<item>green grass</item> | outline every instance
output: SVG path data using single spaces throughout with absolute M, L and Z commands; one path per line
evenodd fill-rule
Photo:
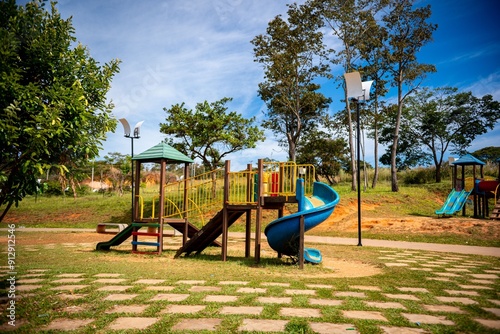
M 220 262 L 220 249 L 208 248 L 201 256 L 173 259 L 175 251 L 173 245 L 160 256 L 130 254 L 129 245 L 109 252 L 97 252 L 88 247 L 66 247 L 58 243 L 65 240 L 56 234 L 16 231 L 18 276 L 22 276 L 33 269 L 45 269 L 43 288 L 36 291 L 36 297 L 27 297 L 17 304 L 17 319 L 28 319 L 29 323 L 19 333 L 33 333 L 56 318 L 95 319 L 92 328 L 87 328 L 84 333 L 105 332 L 105 328 L 121 314 L 109 314 L 105 312 L 115 305 L 145 304 L 149 306 L 141 316 L 162 318 L 144 333 L 170 333 L 170 327 L 182 318 L 202 318 L 219 317 L 220 304 L 204 302 L 203 297 L 214 292 L 189 292 L 189 285 L 175 283 L 179 280 L 206 280 L 205 285 L 217 286 L 219 281 L 248 281 L 247 287 L 261 287 L 264 282 L 290 283 L 289 287 L 269 286 L 264 296 L 284 296 L 284 289 L 309 289 L 308 284 L 330 285 L 334 288 L 317 288 L 316 298 L 338 299 L 344 301 L 338 306 L 310 306 L 307 296 L 293 296 L 291 304 L 284 305 L 262 304 L 255 300 L 255 295 L 242 295 L 230 306 L 264 306 L 261 316 L 223 315 L 222 328 L 215 333 L 234 333 L 244 318 L 284 319 L 277 314 L 280 307 L 305 308 L 312 307 L 321 309 L 321 319 L 290 318 L 286 328 L 287 333 L 313 333 L 308 324 L 309 321 L 340 323 L 352 323 L 360 333 L 380 333 L 379 325 L 421 328 L 433 333 L 488 333 L 486 329 L 477 323 L 474 318 L 497 319 L 483 308 L 497 307 L 490 300 L 498 300 L 499 279 L 488 289 L 477 290 L 480 296 L 474 298 L 479 304 L 467 306 L 456 304 L 467 313 L 455 315 L 446 313 L 446 317 L 455 322 L 455 326 L 421 324 L 417 327 L 402 316 L 400 312 L 437 315 L 426 310 L 422 305 L 438 303 L 434 297 L 447 295 L 445 289 L 459 289 L 461 284 L 470 284 L 465 274 L 446 282 L 428 280 L 429 272 L 414 271 L 404 267 L 386 267 L 382 258 L 388 249 L 366 247 L 323 245 L 307 245 L 320 248 L 324 258 L 338 261 L 353 261 L 381 269 L 380 273 L 372 276 L 352 277 L 331 274 L 336 272 L 321 265 L 306 265 L 304 270 L 279 259 L 272 253 L 262 256 L 260 264 L 255 264 L 254 258 L 244 258 L 242 241 L 230 250 L 228 261 Z M 162 284 L 175 286 L 173 293 L 190 293 L 190 298 L 176 304 L 207 305 L 206 309 L 199 313 L 191 315 L 163 315 L 158 313 L 171 303 L 164 301 L 150 302 L 155 293 L 136 284 L 126 292 L 139 294 L 134 300 L 121 302 L 103 301 L 107 293 L 95 289 L 106 284 L 92 283 L 98 273 L 120 273 L 127 281 L 124 285 L 142 278 L 167 280 Z M 50 283 L 63 273 L 82 273 L 84 280 L 78 284 L 91 285 L 78 293 L 87 294 L 83 299 L 67 300 L 57 297 L 61 293 L 50 289 L 58 284 Z M 455 265 L 470 261 L 479 264 L 470 269 L 471 273 L 482 273 L 486 270 L 500 270 L 500 258 L 461 254 Z M 380 311 L 387 318 L 388 322 L 343 318 L 342 310 Z M 402 293 L 397 287 L 415 287 L 428 289 L 429 293 L 414 293 L 420 300 L 394 300 L 386 298 L 385 293 Z M 438 260 L 456 255 L 421 251 L 410 251 L 403 258 L 407 260 L 418 259 L 425 256 Z M 382 302 L 396 301 L 402 304 L 407 310 L 390 309 L 382 310 L 368 306 L 363 300 Z M 337 297 L 333 294 L 338 291 L 363 291 L 368 298 Z M 238 295 L 236 285 L 221 285 L 221 291 L 215 294 Z M 352 288 L 356 285 L 377 286 L 381 291 L 369 291 Z M 41 240 L 51 241 L 56 244 L 51 250 L 39 244 L 30 245 Z M 70 314 L 67 309 L 82 307 L 84 311 Z M 442 267 L 452 267 L 451 263 Z M 397 249 L 396 254 L 403 252 Z
M 8 223 L 16 223 L 18 227 L 85 228 L 94 229 L 98 223 L 129 223 L 131 215 L 130 204 L 131 200 L 129 192 L 120 197 L 115 194 L 92 194 L 79 197 L 75 199 L 71 197 L 43 196 L 25 198 L 17 208 L 13 207 L 7 215 L 4 221 Z M 362 191 L 362 217 L 367 219 L 374 218 L 390 218 L 399 219 L 404 216 L 425 217 L 436 217 L 434 211 L 441 206 L 450 189 L 450 180 L 438 184 L 433 183 L 416 186 L 401 186 L 399 193 L 392 192 L 389 182 L 380 182 L 376 189 L 368 188 Z M 395 232 L 390 233 L 369 231 L 363 233 L 365 238 L 422 242 L 429 242 L 453 244 L 500 247 L 500 242 L 494 233 L 486 233 L 478 228 L 472 228 L 469 234 L 445 233 L 408 234 Z M 350 183 L 342 183 L 334 186 L 341 198 L 341 204 L 348 203 L 357 203 L 357 192 L 352 191 Z M 329 232 L 320 232 L 316 230 L 309 232 L 317 235 L 347 237 L 357 237 L 357 233 L 335 230 L 334 236 Z M 276 218 L 276 212 L 264 210 L 264 225 Z M 244 223 L 238 222 L 231 227 L 231 231 L 244 232 Z M 146 189 L 147 194 L 151 197 L 153 193 L 152 189 Z M 491 228 L 495 228 L 496 224 L 492 221 Z M 293 206 L 289 206 L 291 211 L 296 210 Z M 468 208 L 469 215 L 473 209 Z

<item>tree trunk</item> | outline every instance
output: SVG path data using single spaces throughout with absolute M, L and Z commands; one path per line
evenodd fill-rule
M 396 119 L 395 130 L 393 141 L 393 144 L 391 150 L 391 188 L 394 193 L 399 191 L 397 175 L 397 168 L 396 164 L 397 150 L 399 134 L 400 125 L 403 106 L 402 95 L 402 73 L 400 72 L 398 83 L 398 110 Z
M 355 149 L 353 139 L 353 130 L 351 112 L 349 102 L 347 95 L 347 90 L 344 90 L 345 92 L 346 107 L 348 119 L 349 142 L 350 154 L 351 160 L 352 180 L 351 189 L 352 191 L 356 191 L 357 187 L 357 178 L 356 174 L 357 170 L 355 155 Z
M 372 186 L 373 190 L 376 186 L 378 181 L 379 174 L 378 155 L 378 97 L 379 96 L 375 95 L 375 102 L 374 109 L 375 107 L 374 120 L 374 174 L 372 182 Z

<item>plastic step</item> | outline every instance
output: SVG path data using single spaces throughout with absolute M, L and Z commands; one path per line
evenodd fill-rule
M 135 236 L 160 236 L 160 234 L 159 233 L 143 232 L 132 232 L 132 235 Z
M 132 223 L 132 226 L 137 227 L 153 227 L 157 228 L 160 227 L 160 224 L 156 223 Z
M 131 241 L 132 245 L 136 245 L 149 246 L 159 247 L 160 245 L 160 244 L 156 242 L 152 242 L 136 241 Z

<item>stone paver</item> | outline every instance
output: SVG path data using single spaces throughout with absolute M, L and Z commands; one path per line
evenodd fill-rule
M 382 314 L 381 312 L 375 311 L 357 311 L 344 310 L 342 313 L 344 317 L 349 318 L 358 319 L 373 320 L 388 321 Z
M 375 302 L 365 301 L 364 303 L 369 306 L 371 307 L 385 309 L 406 309 L 406 307 L 401 304 L 397 302 Z
M 494 329 L 500 329 L 500 320 L 481 319 L 475 318 L 474 320 L 486 327 Z
M 122 276 L 120 275 L 122 274 L 114 273 L 102 273 L 94 275 L 94 277 L 103 278 L 114 278 Z
M 309 324 L 311 328 L 315 333 L 324 334 L 343 334 L 347 333 L 354 334 L 359 334 L 359 331 L 357 331 L 354 325 L 350 324 L 343 324 L 323 323 L 312 322 Z
M 436 316 L 420 314 L 414 314 L 402 313 L 402 317 L 403 316 L 413 323 L 437 324 L 448 325 L 454 325 L 453 321 L 449 320 L 444 316 Z
M 290 283 L 273 282 L 262 282 L 261 285 L 264 286 L 272 286 L 285 287 L 289 287 L 290 285 Z
M 182 301 L 186 299 L 191 295 L 187 294 L 166 294 L 160 293 L 149 300 L 154 301 L 158 301 L 165 300 L 173 302 L 177 302 Z
M 341 291 L 339 292 L 335 292 L 333 295 L 337 297 L 352 297 L 361 298 L 365 298 L 367 297 L 365 293 L 363 292 L 357 292 L 345 291 Z
M 117 284 L 122 283 L 126 281 L 126 279 L 120 278 L 98 278 L 100 279 L 96 279 L 93 283 L 97 283 L 112 284 Z
M 317 309 L 307 308 L 294 308 L 284 307 L 280 309 L 280 313 L 278 313 L 282 316 L 297 317 L 322 317 L 321 310 Z
M 404 292 L 413 292 L 426 293 L 430 292 L 428 290 L 424 288 L 406 287 L 398 287 L 397 289 Z
M 394 299 L 411 300 L 415 301 L 419 301 L 420 299 L 415 296 L 406 294 L 391 294 L 387 293 L 382 295 L 386 296 L 388 298 Z
M 322 299 L 310 298 L 309 300 L 309 304 L 313 305 L 328 306 L 338 306 L 342 304 L 343 302 L 342 300 L 326 299 Z
M 89 324 L 95 320 L 91 319 L 69 319 L 63 318 L 61 319 L 56 319 L 46 326 L 43 327 L 44 330 L 59 330 L 63 331 L 80 329 L 81 328 Z
M 373 286 L 357 285 L 351 285 L 350 288 L 353 289 L 363 290 L 370 291 L 381 291 L 381 288 L 377 286 Z
M 16 287 L 16 291 L 19 292 L 31 291 L 34 290 L 39 289 L 43 287 L 43 285 L 20 285 Z
M 277 320 L 255 319 L 243 319 L 242 325 L 239 326 L 238 331 L 247 331 L 270 332 L 284 332 L 286 325 L 289 322 L 285 320 Z
M 186 330 L 195 331 L 207 330 L 211 331 L 216 330 L 218 326 L 220 326 L 222 319 L 212 318 L 205 318 L 193 319 L 182 319 L 173 326 L 171 330 L 178 331 L 188 331 Z
M 99 291 L 125 291 L 128 289 L 132 288 L 134 286 L 120 285 L 109 285 L 107 286 L 101 287 L 96 290 Z
M 180 280 L 175 283 L 178 284 L 195 285 L 202 285 L 206 283 L 206 281 L 204 280 Z
M 303 289 L 305 290 L 295 289 L 285 289 L 284 293 L 288 295 L 316 295 L 316 290 L 311 290 Z
M 163 279 L 140 279 L 131 283 L 136 284 L 151 284 L 149 285 L 159 284 L 165 282 L 165 280 Z
M 143 311 L 150 305 L 116 305 L 112 308 L 104 313 L 135 313 L 137 314 L 145 312 Z
M 220 281 L 219 284 L 222 285 L 247 285 L 250 283 L 246 281 Z
M 56 277 L 65 278 L 78 278 L 83 276 L 85 274 L 81 273 L 68 273 L 66 274 L 62 274 L 56 275 Z
M 53 290 L 67 290 L 72 291 L 84 289 L 90 286 L 88 285 L 63 285 L 56 287 L 50 289 Z
M 221 314 L 238 314 L 255 315 L 259 315 L 263 312 L 263 307 L 261 306 L 223 306 L 219 312 Z
M 188 289 L 188 291 L 193 292 L 218 292 L 222 291 L 221 287 L 215 286 L 197 286 L 195 285 Z
M 462 304 L 467 305 L 477 304 L 477 302 L 469 298 L 463 297 L 450 297 L 436 296 L 435 298 L 440 301 L 446 303 L 458 303 Z
M 74 283 L 78 283 L 84 280 L 83 278 L 63 278 L 61 279 L 60 279 L 52 281 L 52 283 L 61 284 Z
M 380 327 L 384 334 L 412 334 L 427 333 L 431 333 L 419 328 L 401 327 L 396 327 L 380 326 Z
M 500 308 L 482 308 L 486 311 L 493 313 L 495 316 L 500 317 Z
M 146 290 L 159 291 L 171 291 L 175 289 L 175 287 L 173 286 L 149 286 L 145 288 Z
M 207 305 L 169 305 L 160 313 L 173 314 L 193 314 L 201 311 L 205 309 Z
M 464 314 L 465 312 L 461 309 L 458 307 L 447 305 L 422 305 L 425 310 L 432 312 L 447 312 L 451 313 Z
M 142 317 L 121 317 L 114 320 L 108 327 L 108 329 L 113 330 L 129 330 L 133 329 L 138 330 L 143 330 L 147 328 L 155 323 L 159 320 L 158 318 Z
M 238 296 L 226 295 L 206 295 L 203 300 L 203 301 L 207 302 L 226 303 L 235 302 L 238 298 Z
M 137 294 L 111 294 L 109 295 L 102 300 L 111 301 L 120 301 L 129 300 L 134 298 L 137 297 Z
M 244 287 L 242 288 L 238 288 L 237 291 L 239 293 L 266 293 L 267 291 L 267 289 L 265 288 L 258 288 Z
M 479 296 L 479 293 L 475 291 L 456 290 L 451 290 L 445 289 L 444 291 L 448 293 L 448 294 L 455 295 L 460 295 L 475 296 Z

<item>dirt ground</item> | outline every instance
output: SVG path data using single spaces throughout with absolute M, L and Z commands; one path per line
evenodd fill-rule
M 441 218 L 436 215 L 432 217 L 413 216 L 381 217 L 377 216 L 377 207 L 373 205 L 362 204 L 362 231 L 368 231 L 376 233 L 419 234 L 441 234 L 443 233 L 465 235 L 478 235 L 493 240 L 500 240 L 500 220 L 480 219 L 458 216 Z M 357 231 L 358 226 L 357 211 L 357 204 L 352 202 L 345 204 L 339 203 L 334 212 L 327 221 L 315 227 L 314 232 L 330 232 L 334 235 L 336 231 L 353 232 Z
M 479 235 L 484 238 L 492 240 L 500 240 L 500 220 L 480 219 L 459 216 L 440 218 L 436 216 L 430 217 L 411 216 L 381 217 L 377 216 L 377 207 L 374 205 L 363 204 L 362 209 L 362 231 L 366 232 L 381 233 L 414 234 L 441 234 L 443 233 L 465 235 Z M 335 209 L 334 213 L 324 222 L 316 227 L 308 233 L 312 235 L 319 233 L 323 234 L 327 233 L 335 236 L 337 232 L 356 232 L 358 227 L 357 210 L 357 205 L 354 201 L 349 203 L 339 203 Z M 110 239 L 111 235 L 107 234 L 87 233 L 65 233 L 60 239 L 67 243 L 81 243 L 105 241 Z M 43 234 L 39 235 L 35 234 L 23 237 L 23 243 L 28 244 L 40 244 L 53 243 L 53 239 L 45 238 Z

